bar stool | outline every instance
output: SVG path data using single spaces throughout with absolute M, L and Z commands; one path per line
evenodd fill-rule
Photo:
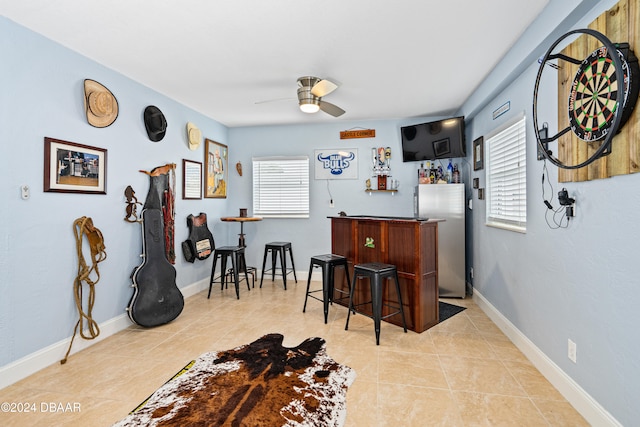
M 379 345 L 380 329 L 380 324 L 381 320 L 397 314 L 401 314 L 405 334 L 407 331 L 406 324 L 397 272 L 396 266 L 388 264 L 374 262 L 354 265 L 354 284 L 351 288 L 350 292 L 349 309 L 345 329 L 348 330 L 348 327 L 351 311 L 355 311 L 355 307 L 366 304 L 372 304 L 372 316 L 362 313 L 363 315 L 373 318 L 376 337 L 376 344 Z M 383 316 L 382 315 L 383 302 L 382 299 L 384 283 L 390 278 L 394 278 L 399 305 L 385 304 L 388 308 L 394 308 L 399 310 Z M 357 304 L 353 305 L 353 297 L 358 280 L 360 277 L 369 277 L 372 300 L 367 302 Z
M 329 304 L 333 302 L 334 291 L 349 295 L 351 288 L 351 283 L 349 275 L 347 259 L 343 256 L 332 254 L 325 254 L 311 257 L 304 305 L 303 310 L 303 314 L 306 310 L 307 300 L 310 297 L 323 302 L 324 306 L 324 323 L 327 325 Z M 334 286 L 334 268 L 342 265 L 345 271 L 349 292 L 338 289 L 337 291 Z M 311 278 L 314 266 L 322 268 L 322 289 L 310 291 Z M 323 296 L 321 299 L 311 294 L 319 292 L 322 292 Z M 349 297 L 347 296 L 336 299 L 339 300 Z
M 245 248 L 240 246 L 222 246 L 214 249 L 213 260 L 208 296 L 208 300 L 210 298 L 212 287 L 216 279 L 220 279 L 221 286 L 221 290 L 225 290 L 225 283 L 227 258 L 231 258 L 232 267 L 236 293 L 237 299 L 239 299 L 239 292 L 240 270 L 236 267 L 239 265 L 246 265 L 245 260 Z M 219 257 L 221 260 L 221 274 L 215 279 L 216 264 Z M 247 273 L 245 268 L 244 274 L 248 289 L 250 289 Z
M 286 290 L 286 275 L 292 272 L 296 283 L 297 283 L 294 261 L 292 255 L 292 247 L 290 242 L 269 242 L 265 246 L 260 284 L 261 289 L 265 271 L 272 271 L 272 281 L 275 281 L 276 265 L 277 255 L 280 254 L 280 272 L 282 276 L 285 290 Z M 271 252 L 272 258 L 271 268 L 266 270 L 265 269 L 268 252 Z M 286 254 L 288 251 L 291 264 L 291 268 L 287 268 L 286 258 Z

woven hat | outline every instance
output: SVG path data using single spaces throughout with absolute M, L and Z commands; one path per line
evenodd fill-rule
M 145 108 L 144 114 L 144 118 L 145 126 L 148 136 L 151 141 L 157 142 L 163 139 L 166 133 L 167 123 L 165 117 L 158 107 L 154 106 L 149 106 Z
M 202 138 L 202 134 L 200 130 L 196 125 L 191 122 L 188 122 L 186 128 L 187 126 L 187 134 L 189 145 L 190 150 L 196 150 L 200 145 Z
M 84 102 L 87 120 L 90 125 L 100 128 L 106 127 L 112 124 L 116 119 L 118 115 L 118 104 L 114 95 L 104 86 L 96 81 L 89 79 L 84 79 Z

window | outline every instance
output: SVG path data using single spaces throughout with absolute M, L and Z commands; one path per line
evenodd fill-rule
M 309 159 L 306 155 L 296 157 L 258 157 L 252 159 L 253 167 L 253 213 L 258 216 L 276 218 L 309 218 Z
M 485 147 L 487 167 L 487 198 L 486 211 L 487 225 L 523 232 L 526 232 L 526 135 L 525 116 L 521 115 L 516 122 L 507 123 L 506 128 L 501 128 L 487 138 L 485 142 Z

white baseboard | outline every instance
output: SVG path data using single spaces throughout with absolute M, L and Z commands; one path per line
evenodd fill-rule
M 478 290 L 474 288 L 472 299 L 532 363 L 542 374 L 592 426 L 604 426 L 621 427 L 623 426 L 590 395 L 584 390 L 569 376 L 563 371 L 532 342 L 523 334 L 484 297 Z
M 0 368 L 0 389 L 4 388 L 14 383 L 31 375 L 44 368 L 60 361 L 64 356 L 71 340 L 71 336 L 39 350 Z M 94 339 L 90 340 L 86 340 L 76 337 L 70 355 L 74 354 L 95 344 L 129 327 L 132 323 L 127 313 L 122 314 L 99 324 L 100 334 Z M 209 287 L 209 278 L 207 278 L 180 289 L 185 299 Z

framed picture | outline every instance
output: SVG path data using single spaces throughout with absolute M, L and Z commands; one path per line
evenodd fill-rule
M 478 189 L 479 187 L 479 178 L 473 178 L 473 187 L 474 189 Z
M 315 179 L 358 179 L 358 153 L 357 148 L 347 148 L 345 149 L 327 149 L 314 151 L 315 173 Z
M 106 194 L 107 150 L 80 144 L 45 137 L 44 142 L 44 192 L 53 192 L 95 194 Z
M 228 156 L 228 148 L 227 146 L 205 138 L 205 198 L 227 198 Z
M 202 163 L 200 162 L 183 159 L 183 199 L 202 199 Z
M 478 199 L 480 200 L 484 200 L 485 196 L 484 192 L 484 188 L 479 188 L 478 191 Z
M 484 166 L 484 147 L 483 138 L 482 136 L 473 141 L 473 150 L 474 170 L 482 170 Z

